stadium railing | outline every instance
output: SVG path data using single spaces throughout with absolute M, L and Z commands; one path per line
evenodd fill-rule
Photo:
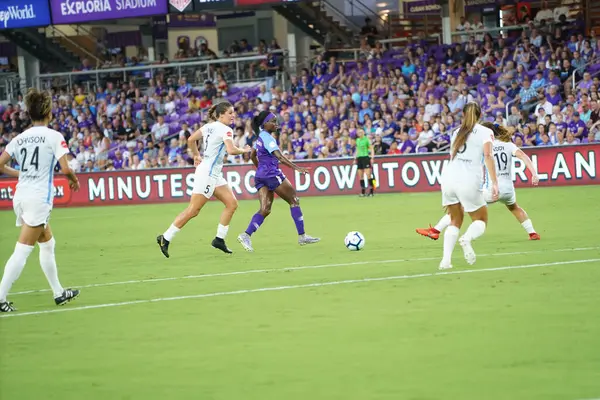
M 209 79 L 216 83 L 217 76 L 220 71 L 229 84 L 258 81 L 265 80 L 257 66 L 257 77 L 248 75 L 248 67 L 252 64 L 259 64 L 267 59 L 267 54 L 258 56 L 214 59 L 195 61 L 184 60 L 166 64 L 155 63 L 146 65 L 127 67 L 95 69 L 85 71 L 41 74 L 33 78 L 33 85 L 40 89 L 49 89 L 50 87 L 71 89 L 74 84 L 82 85 L 91 91 L 94 86 L 99 86 L 108 79 L 115 79 L 123 82 L 134 81 L 146 81 L 160 75 L 178 79 L 186 76 L 187 82 L 195 86 L 202 86 L 205 80 Z M 276 79 L 285 84 L 289 61 L 288 52 L 284 50 L 272 51 L 279 60 L 280 69 L 276 71 Z
M 18 73 L 8 72 L 10 73 L 0 73 L 0 101 L 11 101 L 17 97 L 17 94 L 21 92 L 21 79 Z

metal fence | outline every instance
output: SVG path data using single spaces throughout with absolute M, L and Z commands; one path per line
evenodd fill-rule
M 202 86 L 206 80 L 212 80 L 216 85 L 219 74 L 221 73 L 227 83 L 231 84 L 264 80 L 270 76 L 267 70 L 262 69 L 261 65 L 267 60 L 267 55 L 258 56 L 214 59 L 208 59 L 197 61 L 182 61 L 166 64 L 152 64 L 139 66 L 116 68 L 104 68 L 86 71 L 42 74 L 33 78 L 34 85 L 40 89 L 65 89 L 70 90 L 75 85 L 82 86 L 89 91 L 110 81 L 117 84 L 133 81 L 138 87 L 143 88 L 149 80 L 160 77 L 165 81 L 170 78 L 177 81 L 184 77 L 193 86 Z M 272 52 L 277 59 L 278 69 L 272 78 L 285 84 L 289 71 L 289 59 L 287 51 L 281 50 Z
M 21 80 L 19 74 L 15 73 L 0 73 L 0 102 L 5 101 L 10 102 L 16 100 L 17 96 L 21 91 Z

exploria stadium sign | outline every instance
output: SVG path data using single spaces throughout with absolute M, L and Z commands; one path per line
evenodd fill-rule
M 117 19 L 148 16 L 167 13 L 167 0 L 50 0 L 52 15 L 52 20 L 54 24 L 63 24 L 87 22 L 91 21 Z
M 50 25 L 50 11 L 46 0 L 27 0 L 23 2 L 11 1 L 0 1 L 0 29 L 10 29 L 43 26 Z
M 68 206 L 116 205 L 187 201 L 191 195 L 195 168 L 179 169 L 160 169 L 78 174 L 82 190 L 72 193 L 65 178 L 58 175 L 54 181 L 55 206 Z M 538 169 L 541 186 L 587 185 L 600 184 L 600 161 L 597 156 L 600 152 L 600 145 L 552 147 L 525 149 Z M 448 161 L 448 154 L 431 154 L 426 155 L 378 157 L 372 168 L 379 185 L 378 193 L 410 192 L 427 192 L 439 190 L 442 170 Z M 332 159 L 302 162 L 303 166 L 311 167 L 310 175 L 302 175 L 288 170 L 284 171 L 301 196 L 355 194 L 360 191 L 356 168 L 350 159 Z M 250 164 L 224 167 L 224 175 L 237 197 L 241 199 L 255 198 L 254 178 L 255 170 Z M 0 209 L 11 209 L 17 181 L 13 179 L 0 179 Z M 530 186 L 530 180 L 524 164 L 515 159 L 513 179 L 518 187 Z

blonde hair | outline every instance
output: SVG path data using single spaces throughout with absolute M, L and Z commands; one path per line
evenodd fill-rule
M 30 88 L 24 99 L 27 110 L 32 121 L 37 122 L 42 122 L 47 120 L 51 118 L 52 112 L 52 99 L 48 92 L 39 91 L 34 88 Z
M 503 126 L 489 122 L 483 122 L 482 125 L 483 126 L 492 130 L 495 138 L 503 142 L 511 142 L 512 135 L 511 134 L 508 129 Z
M 457 134 L 452 150 L 452 159 L 454 159 L 459 150 L 464 146 L 470 134 L 475 126 L 478 122 L 481 116 L 481 109 L 478 104 L 473 102 L 469 102 L 463 109 L 463 114 L 464 118 Z

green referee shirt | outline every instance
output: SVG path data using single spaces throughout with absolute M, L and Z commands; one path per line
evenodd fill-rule
M 364 136 L 356 139 L 356 144 L 357 152 L 356 157 L 370 157 L 370 152 L 369 150 L 371 145 L 370 141 L 366 135 Z

